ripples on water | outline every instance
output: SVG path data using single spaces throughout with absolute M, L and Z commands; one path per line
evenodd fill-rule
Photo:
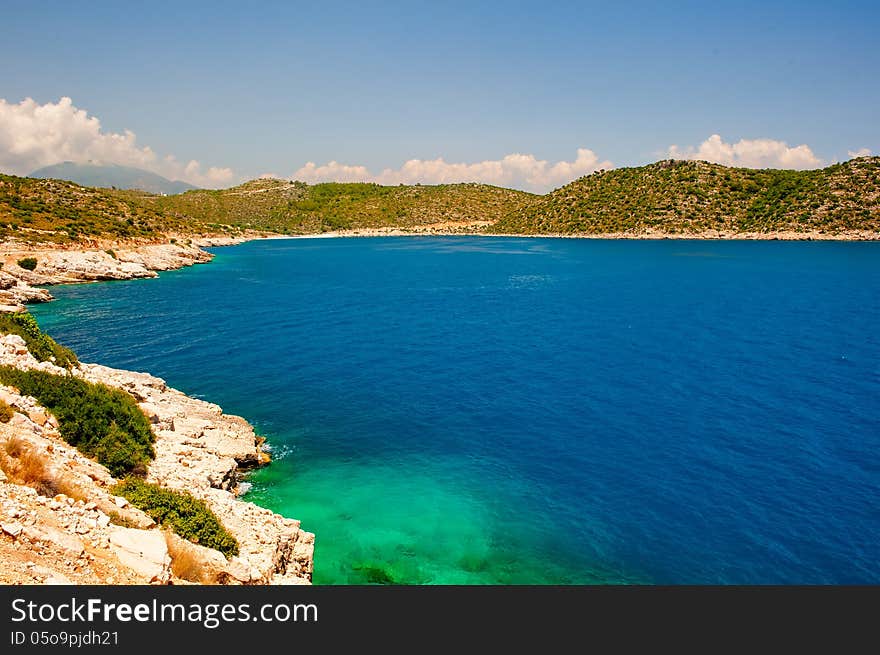
M 522 583 L 645 582 L 656 583 L 880 583 L 880 424 L 880 247 L 871 243 L 659 242 L 460 238 L 262 241 L 218 250 L 215 263 L 162 274 L 160 279 L 54 288 L 58 301 L 33 308 L 43 326 L 87 360 L 152 372 L 175 386 L 247 417 L 270 439 L 275 463 L 252 476 L 248 498 L 299 519 L 317 535 L 315 582 Z

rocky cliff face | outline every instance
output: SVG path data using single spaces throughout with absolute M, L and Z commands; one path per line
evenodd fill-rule
M 87 380 L 123 389 L 133 396 L 150 421 L 154 433 L 156 457 L 148 469 L 147 481 L 175 490 L 187 491 L 205 502 L 239 544 L 239 555 L 228 560 L 217 551 L 193 544 L 157 527 L 151 518 L 109 490 L 117 482 L 104 467 L 78 452 L 61 438 L 55 418 L 33 398 L 20 395 L 16 389 L 0 385 L 0 398 L 15 411 L 0 429 L 0 493 L 0 583 L 181 583 L 187 580 L 221 584 L 309 584 L 312 577 L 314 535 L 300 529 L 300 523 L 237 498 L 243 470 L 269 462 L 253 427 L 240 417 L 224 414 L 219 406 L 189 397 L 151 375 L 84 363 L 71 372 Z M 154 271 L 211 259 L 197 247 L 165 245 L 115 251 L 116 257 L 99 251 L 28 253 L 39 260 L 35 272 L 21 270 L 13 261 L 23 252 L 8 253 L 0 278 L 0 301 L 12 309 L 27 301 L 47 299 L 48 293 L 29 285 L 78 280 L 155 276 Z M 19 336 L 0 335 L 0 365 L 64 374 L 67 370 L 35 359 Z M 2 471 L 25 465 L 40 469 L 30 475 L 45 482 L 27 487 Z
M 57 247 L 29 247 L 11 241 L 0 247 L 0 311 L 22 310 L 25 303 L 49 301 L 53 298 L 48 291 L 34 286 L 107 280 L 118 280 L 157 277 L 157 271 L 171 270 L 212 260 L 213 256 L 199 246 L 225 245 L 241 242 L 242 238 L 219 237 L 202 239 L 180 243 L 147 244 L 87 249 L 69 249 Z M 17 262 L 31 257 L 38 263 L 33 271 L 20 267 Z

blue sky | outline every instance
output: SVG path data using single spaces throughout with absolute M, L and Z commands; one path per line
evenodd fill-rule
M 270 172 L 288 176 L 310 161 L 320 165 L 334 161 L 379 172 L 413 159 L 471 163 L 523 152 L 550 163 L 574 160 L 580 147 L 617 166 L 643 164 L 666 156 L 671 145 L 694 149 L 715 133 L 727 144 L 758 138 L 808 146 L 816 161 L 827 164 L 862 148 L 880 152 L 880 46 L 880 3 L 872 2 L 606 3 L 430 2 L 328 3 L 161 3 L 18 3 L 4 7 L 0 95 L 10 106 L 30 96 L 39 106 L 69 96 L 74 106 L 99 119 L 102 133 L 134 132 L 138 146 L 148 146 L 158 157 L 233 169 L 235 180 Z M 18 161 L 8 154 L 0 162 L 9 170 Z

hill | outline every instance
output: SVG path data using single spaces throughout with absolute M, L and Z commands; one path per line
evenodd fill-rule
M 71 181 L 83 186 L 124 189 L 137 189 L 156 194 L 175 194 L 195 189 L 193 185 L 180 181 L 173 181 L 152 172 L 142 169 L 111 164 L 77 163 L 68 161 L 45 167 L 31 173 L 28 177 L 46 179 L 55 179 Z
M 859 231 L 880 232 L 880 157 L 862 157 L 819 170 L 803 171 L 733 168 L 701 161 L 668 160 L 641 167 L 601 171 L 574 181 L 505 216 L 490 228 L 489 232 L 528 234 L 677 234 L 720 233 L 730 237 L 738 233 L 809 232 L 831 234 Z
M 667 160 L 645 166 L 601 171 L 579 179 L 544 196 L 477 183 L 383 186 L 364 183 L 308 184 L 275 179 L 259 179 L 225 190 L 193 190 L 167 197 L 142 191 L 84 187 L 71 182 L 0 175 L 0 238 L 14 235 L 23 240 L 66 242 L 92 238 L 160 238 L 166 234 L 237 233 L 241 228 L 289 234 L 301 234 L 367 228 L 520 234 L 599 234 L 629 236 L 691 236 L 784 235 L 791 236 L 880 235 L 880 157 L 863 157 L 819 170 L 803 171 L 733 168 L 700 161 Z
M 529 193 L 482 184 L 469 183 L 438 185 L 383 186 L 365 183 L 328 183 L 312 185 L 275 179 L 260 179 L 221 191 L 199 190 L 168 197 L 142 196 L 141 201 L 164 212 L 192 218 L 207 224 L 224 224 L 291 234 L 312 233 L 354 228 L 407 227 L 443 223 L 471 224 L 478 223 L 488 224 L 533 202 L 537 197 Z
M 159 238 L 168 233 L 202 233 L 208 231 L 204 226 L 190 218 L 164 213 L 161 209 L 140 200 L 142 194 L 138 192 L 90 188 L 62 180 L 24 178 L 0 174 L 0 238 L 15 237 L 23 241 L 64 243 L 97 237 L 112 239 Z

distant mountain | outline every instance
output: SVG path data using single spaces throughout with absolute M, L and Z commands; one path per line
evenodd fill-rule
M 176 194 L 195 189 L 193 185 L 180 181 L 172 181 L 159 175 L 143 169 L 112 164 L 80 163 L 68 161 L 42 168 L 31 173 L 28 177 L 44 179 L 60 179 L 74 182 L 83 186 L 124 189 L 137 189 L 157 194 Z

